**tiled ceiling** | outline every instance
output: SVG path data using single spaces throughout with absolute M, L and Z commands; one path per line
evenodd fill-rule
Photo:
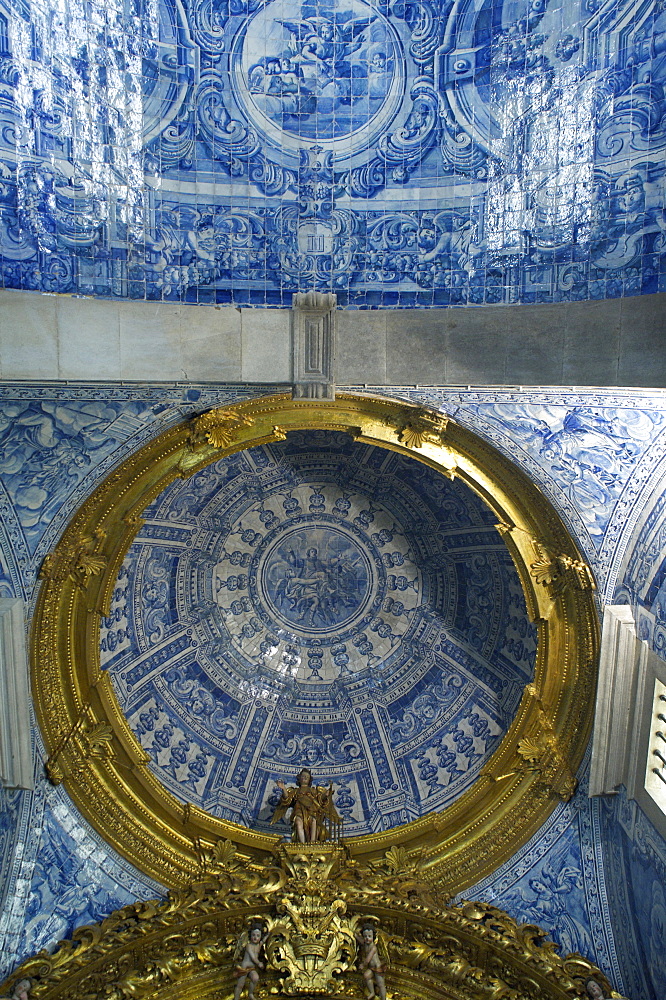
M 529 621 L 518 577 L 490 510 L 464 484 L 447 479 L 413 459 L 325 431 L 291 433 L 286 442 L 254 448 L 219 461 L 185 481 L 175 481 L 151 505 L 120 572 L 111 611 L 102 628 L 102 665 L 110 672 L 119 701 L 158 778 L 177 797 L 224 818 L 276 833 L 269 820 L 280 796 L 277 779 L 293 782 L 300 766 L 310 766 L 318 783 L 332 782 L 347 836 L 379 831 L 446 807 L 470 785 L 508 728 L 533 669 L 537 634 Z

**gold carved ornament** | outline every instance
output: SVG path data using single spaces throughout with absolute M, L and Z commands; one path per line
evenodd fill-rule
M 49 755 L 48 770 L 53 780 L 63 781 L 79 809 L 106 840 L 138 868 L 169 887 L 187 886 L 220 840 L 229 840 L 237 847 L 239 863 L 252 863 L 274 847 L 278 839 L 225 821 L 178 801 L 149 771 L 146 756 L 123 715 L 108 677 L 100 668 L 100 616 L 108 612 L 118 571 L 139 527 L 143 510 L 174 478 L 185 477 L 228 454 L 285 437 L 290 430 L 313 429 L 344 431 L 360 441 L 413 457 L 446 476 L 460 478 L 490 506 L 520 576 L 529 614 L 539 630 L 534 682 L 526 688 L 512 726 L 472 787 L 447 809 L 386 832 L 349 840 L 352 857 L 367 865 L 392 846 L 422 853 L 431 884 L 447 895 L 458 893 L 493 871 L 533 835 L 560 799 L 569 799 L 590 732 L 598 640 L 592 576 L 553 508 L 524 474 L 488 444 L 441 413 L 384 398 L 339 394 L 334 401 L 293 400 L 287 394 L 261 398 L 211 411 L 166 431 L 131 456 L 93 492 L 72 520 L 55 551 L 47 557 L 32 630 L 32 681 L 37 713 Z
M 360 998 L 364 986 L 359 969 L 359 927 L 372 926 L 382 960 L 381 973 L 391 1000 L 561 1000 L 584 996 L 586 979 L 597 979 L 606 996 L 616 996 L 599 970 L 577 954 L 560 956 L 557 948 L 536 925 L 517 925 L 506 913 L 485 904 L 464 902 L 454 907 L 434 892 L 419 854 L 410 857 L 401 847 L 370 864 L 361 864 L 340 844 L 283 844 L 271 855 L 245 865 L 238 861 L 233 843 L 215 845 L 216 862 L 188 885 L 171 891 L 166 901 L 139 902 L 115 912 L 99 924 L 80 928 L 52 954 L 42 952 L 22 965 L 1 988 L 6 996 L 21 979 L 31 981 L 30 1000 L 172 1000 L 201 1000 L 206 997 L 232 1000 L 240 943 L 247 942 L 247 928 L 262 926 L 264 949 L 256 996 Z

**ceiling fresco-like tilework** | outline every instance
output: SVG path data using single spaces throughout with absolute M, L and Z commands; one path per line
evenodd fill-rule
M 323 431 L 290 433 L 286 443 L 261 446 L 221 460 L 185 481 L 174 482 L 154 501 L 120 571 L 111 612 L 101 631 L 102 666 L 109 670 L 123 710 L 159 778 L 176 796 L 224 818 L 266 830 L 280 795 L 276 780 L 292 781 L 301 765 L 310 766 L 318 782 L 334 782 L 335 800 L 349 836 L 378 831 L 445 807 L 469 786 L 506 731 L 533 670 L 537 634 L 528 619 L 519 579 L 489 510 L 464 484 L 449 480 L 416 461 L 376 447 L 355 443 L 346 435 Z
M 414 307 L 605 298 L 665 290 L 666 11 L 661 0 L 147 0 L 0 0 L 0 263 L 4 287 L 135 298 L 290 305 L 293 291 L 312 288 L 335 291 L 343 305 Z
M 477 432 L 525 470 L 555 506 L 594 570 L 603 601 L 639 603 L 638 630 L 657 648 L 663 648 L 659 592 L 666 545 L 658 530 L 666 453 L 664 393 L 646 390 L 478 389 L 403 387 L 398 394 L 416 403 L 434 406 Z M 204 410 L 270 391 L 270 387 L 227 385 L 14 384 L 1 387 L 3 463 L 0 468 L 0 592 L 4 597 L 23 596 L 32 607 L 40 564 L 82 501 L 129 454 L 176 421 Z M 605 806 L 588 797 L 584 766 L 575 798 L 556 807 L 550 819 L 511 860 L 465 895 L 495 903 L 520 921 L 536 922 L 568 946 L 588 950 L 622 995 L 657 1000 L 665 994 L 659 954 L 653 968 L 654 989 L 647 988 L 648 965 L 662 912 L 659 897 L 666 846 L 649 835 L 646 821 L 638 815 L 629 825 L 623 818 L 627 803 L 620 794 Z M 8 975 L 24 958 L 69 934 L 76 924 L 108 914 L 115 907 L 160 894 L 161 889 L 117 856 L 78 815 L 62 786 L 50 787 L 43 773 L 44 750 L 36 730 L 36 791 L 0 791 L 0 976 Z M 597 498 L 594 521 L 588 520 L 577 485 L 591 480 Z M 125 625 L 119 586 L 114 615 L 116 643 Z M 31 480 L 43 465 L 52 471 L 60 460 L 64 473 Z M 562 920 L 563 904 L 573 920 Z

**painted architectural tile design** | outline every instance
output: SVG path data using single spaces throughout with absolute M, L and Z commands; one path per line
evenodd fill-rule
M 382 597 L 404 604 L 401 615 L 382 612 L 392 629 L 363 628 L 364 641 L 300 649 L 303 686 L 324 687 L 356 658 L 391 657 L 392 640 L 407 623 L 409 584 L 423 570 L 412 545 L 397 533 L 381 547 L 371 540 L 389 525 L 365 524 L 371 505 L 360 501 L 361 482 L 345 492 L 323 475 L 325 462 L 311 483 L 298 479 L 308 444 L 304 439 L 291 454 L 291 480 L 269 482 L 277 473 L 276 453 L 259 448 L 256 462 L 246 455 L 223 480 L 220 504 L 229 506 L 235 478 L 244 477 L 249 503 L 241 525 L 230 524 L 223 555 L 197 543 L 180 577 L 177 568 L 185 537 L 215 535 L 214 484 L 224 471 L 211 466 L 197 494 L 196 476 L 179 484 L 187 495 L 177 518 L 159 517 L 156 507 L 132 550 L 134 580 L 120 578 L 111 614 L 103 624 L 104 655 L 111 670 L 131 647 L 143 645 L 138 675 L 154 651 L 172 645 L 175 659 L 169 681 L 149 674 L 122 695 L 143 741 L 155 747 L 154 764 L 174 793 L 205 799 L 209 792 L 211 744 L 229 744 L 240 713 L 230 699 L 211 709 L 209 679 L 204 670 L 179 673 L 180 661 L 219 669 L 211 637 L 183 648 L 169 595 L 172 580 L 189 609 L 200 607 L 204 632 L 217 617 L 234 632 L 239 659 L 254 616 L 242 603 L 250 594 L 252 553 L 260 553 L 269 595 L 264 611 L 286 632 L 296 634 L 307 617 L 325 640 L 328 628 L 353 631 L 357 613 L 362 621 L 382 572 Z M 645 623 L 638 628 L 658 647 L 663 638 L 663 509 L 659 486 L 664 476 L 664 397 L 643 392 L 468 390 L 393 390 L 446 410 L 511 456 L 550 497 L 605 581 L 618 580 L 617 598 L 639 604 Z M 129 451 L 176 420 L 210 407 L 267 391 L 258 386 L 4 386 L 1 413 L 17 416 L 3 427 L 2 453 L 12 460 L 1 474 L 2 593 L 34 599 L 36 575 L 42 558 L 80 502 Z M 600 806 L 586 799 L 583 770 L 579 792 L 570 804 L 560 806 L 530 843 L 488 881 L 468 891 L 508 909 L 515 916 L 556 929 L 562 946 L 586 949 L 619 987 L 620 958 L 626 995 L 658 1000 L 661 971 L 638 900 L 649 899 L 654 928 L 660 926 L 661 904 L 658 888 L 665 849 L 644 818 L 616 804 Z M 75 814 L 62 789 L 48 789 L 42 780 L 35 791 L 0 796 L 0 943 L 4 973 L 38 947 L 49 946 L 81 920 L 96 919 L 130 899 L 160 892 L 98 841 Z M 268 777 L 291 776 L 308 749 L 323 780 L 334 777 L 337 806 L 350 824 L 364 822 L 354 770 L 354 741 L 402 753 L 419 806 L 446 800 L 451 752 L 455 752 L 457 770 L 467 751 L 483 753 L 484 735 L 452 713 L 448 730 L 431 717 L 433 703 L 446 716 L 461 689 L 443 684 L 425 674 L 405 700 L 371 711 L 362 704 L 354 737 L 346 742 L 333 733 L 273 727 L 254 791 L 269 808 Z M 464 651 L 477 665 L 495 649 L 518 675 L 525 664 L 527 622 L 515 610 L 505 562 L 494 553 L 464 578 L 451 576 L 442 594 L 458 592 L 457 603 L 442 598 L 441 609 L 470 634 L 483 613 L 484 594 L 505 590 L 504 612 Z M 327 565 L 313 570 L 325 582 L 333 559 L 361 560 L 360 584 L 331 606 L 285 594 L 270 569 L 280 561 L 315 559 L 301 550 L 300 522 L 309 517 L 321 521 L 317 558 Z M 594 521 L 576 520 L 571 486 L 588 476 L 607 490 Z M 454 495 L 447 555 L 455 564 L 457 543 L 488 523 L 462 523 L 474 513 L 461 496 Z M 70 475 L 43 477 L 33 507 L 23 502 L 29 469 L 51 468 L 53 449 L 60 447 Z M 510 716 L 511 695 L 502 688 L 487 713 L 488 733 L 505 724 L 498 705 Z M 128 598 L 131 588 L 144 595 L 147 612 L 139 634 Z M 616 928 L 627 928 L 627 949 L 643 956 L 640 974 L 627 960 Z M 234 766 L 252 772 L 254 756 L 242 745 Z M 385 518 L 391 498 L 374 496 L 375 521 Z M 442 649 L 451 674 L 463 672 L 453 649 Z M 264 701 L 240 722 L 261 727 Z M 416 481 L 404 487 L 418 499 L 430 487 Z M 189 728 L 176 732 L 184 703 L 188 702 Z M 172 724 L 170 743 L 161 747 L 155 735 Z M 626 899 L 611 896 L 619 878 L 626 882 Z M 494 683 L 492 670 L 484 679 L 487 700 Z M 240 536 L 244 530 L 260 536 L 254 545 Z M 382 567 L 365 556 L 375 545 Z M 377 754 L 377 775 L 386 766 Z M 280 522 L 269 527 L 270 510 Z M 565 895 L 567 920 L 560 919 Z
M 105 4 L 75 0 L 1 0 L 0 11 L 0 265 L 4 287 L 120 297 L 288 305 L 296 289 L 328 289 L 349 307 L 471 305 L 616 297 L 665 289 L 666 14 L 660 1 L 602 4 L 600 0 L 461 0 L 410 0 L 396 5 L 380 0 L 239 0 L 213 6 L 193 0 L 110 0 Z
M 347 836 L 373 833 L 445 807 L 469 786 L 508 728 L 533 669 L 537 633 L 528 619 L 519 579 L 489 511 L 461 482 L 449 482 L 418 462 L 332 432 L 293 432 L 286 441 L 223 458 L 185 481 L 176 480 L 144 513 L 144 523 L 121 568 L 110 613 L 101 632 L 101 665 L 110 672 L 120 704 L 162 783 L 179 797 L 224 818 L 267 830 L 280 793 L 276 780 L 293 781 L 297 769 L 306 762 L 317 781 L 333 781 Z
M 80 818 L 63 789 L 50 786 L 38 764 L 38 778 L 34 792 L 0 790 L 0 817 L 10 816 L 11 824 L 2 822 L 3 839 L 11 845 L 11 853 L 5 852 L 0 870 L 0 973 L 3 978 L 21 961 L 43 948 L 50 948 L 80 925 L 101 920 L 115 909 L 141 899 L 156 898 L 164 893 L 163 888 L 133 869 L 131 865 L 112 851 Z
M 499 402 L 493 405 L 471 405 L 474 412 L 485 421 L 490 421 L 511 439 L 513 449 L 521 447 L 538 461 L 563 493 L 570 506 L 578 513 L 594 546 L 600 545 L 614 507 L 645 452 L 666 426 L 666 413 L 613 406 L 602 407 L 553 403 L 513 403 Z
M 617 796 L 603 800 L 601 833 L 606 865 L 610 907 L 613 921 L 627 930 L 626 935 L 617 935 L 618 954 L 625 970 L 625 985 L 628 996 L 660 1000 L 666 980 L 666 964 L 664 960 L 663 941 L 666 930 L 666 844 L 634 801 L 628 800 L 622 788 Z

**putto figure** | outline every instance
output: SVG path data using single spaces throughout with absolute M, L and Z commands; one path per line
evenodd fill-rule
M 248 980 L 248 996 L 250 1000 L 254 1000 L 254 991 L 260 977 L 259 972 L 264 970 L 265 963 L 262 959 L 262 949 L 268 935 L 264 930 L 264 926 L 258 921 L 252 923 L 247 931 L 243 932 L 238 940 L 234 957 L 235 975 L 238 977 L 234 993 L 234 1000 L 239 1000 L 246 982 Z
M 31 980 L 27 979 L 22 979 L 17 981 L 13 989 L 11 998 L 7 998 L 7 1000 L 29 1000 L 29 995 L 32 985 Z
M 292 828 L 292 840 L 301 843 L 314 843 L 328 840 L 332 831 L 340 831 L 342 820 L 332 802 L 332 785 L 327 788 L 312 784 L 312 775 L 310 769 L 304 768 L 298 773 L 296 786 L 287 787 L 281 779 L 276 785 L 282 790 L 282 795 L 271 820 L 272 823 L 277 823 L 284 817 L 288 809 L 292 810 L 290 820 Z
M 356 938 L 359 945 L 359 953 L 358 968 L 365 980 L 366 994 L 368 998 L 378 997 L 382 1000 L 386 1000 L 385 966 L 380 957 L 376 930 L 374 924 L 367 923 L 362 926 L 360 934 L 356 933 Z
M 588 978 L 585 983 L 586 998 L 587 996 L 591 1000 L 607 1000 L 607 995 L 602 986 L 595 978 Z M 619 993 L 611 990 L 610 994 L 610 998 L 619 998 L 619 1000 L 624 1000 Z

